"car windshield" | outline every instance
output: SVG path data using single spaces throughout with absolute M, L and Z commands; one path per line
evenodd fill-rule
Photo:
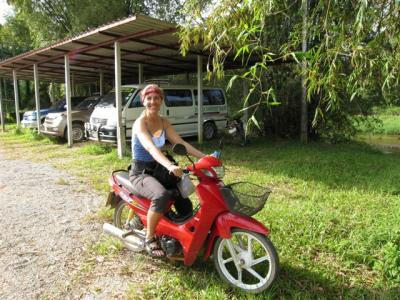
M 64 109 L 65 104 L 66 106 L 66 102 L 63 98 L 62 100 L 59 100 L 52 105 L 51 107 L 52 109 L 56 109 L 60 110 Z
M 91 97 L 87 98 L 82 102 L 75 107 L 80 110 L 89 109 L 93 107 L 99 102 L 99 97 L 97 96 L 93 96 L 95 97 Z
M 111 91 L 111 92 L 104 96 L 97 105 L 97 107 L 102 107 L 115 106 L 115 91 Z M 133 88 L 124 88 L 124 86 L 121 90 L 122 100 L 122 106 L 124 106 L 128 101 L 135 91 L 137 89 Z

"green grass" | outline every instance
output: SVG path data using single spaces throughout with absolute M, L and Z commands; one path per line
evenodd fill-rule
M 254 216 L 271 229 L 270 238 L 276 246 L 281 262 L 281 273 L 272 288 L 257 296 L 244 294 L 228 286 L 219 278 L 211 260 L 204 263 L 199 259 L 191 268 L 179 264 L 157 262 L 159 271 L 151 274 L 151 280 L 139 283 L 131 282 L 127 296 L 131 299 L 294 299 L 400 299 L 400 154 L 386 155 L 361 143 L 331 145 L 322 143 L 303 145 L 294 142 L 259 140 L 244 148 L 234 145 L 225 145 L 222 157 L 226 167 L 226 182 L 247 181 L 270 187 L 273 191 L 264 209 Z M 82 143 L 70 149 L 65 146 L 14 134 L 14 132 L 0 133 L 0 143 L 10 157 L 46 161 L 60 168 L 66 168 L 96 189 L 104 192 L 104 201 L 108 190 L 107 179 L 113 169 L 126 168 L 130 158 L 118 159 L 115 148 L 101 153 L 91 149 L 99 146 Z M 102 255 L 108 251 L 118 253 L 118 247 L 101 240 L 94 250 Z M 209 154 L 217 146 L 216 142 L 201 146 Z M 101 210 L 98 214 L 99 219 L 110 218 L 109 211 Z M 187 163 L 186 158 L 179 158 L 181 163 Z
M 396 106 L 390 106 L 386 108 L 376 108 L 371 116 L 367 117 L 366 122 L 361 122 L 356 124 L 356 126 L 361 133 L 377 134 L 396 135 L 400 134 L 400 107 Z

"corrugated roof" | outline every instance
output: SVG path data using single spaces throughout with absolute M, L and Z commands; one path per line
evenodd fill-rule
M 179 40 L 176 34 L 178 28 L 174 24 L 158 20 L 147 16 L 138 15 L 125 18 L 80 34 L 72 38 L 68 38 L 49 46 L 0 61 L 0 77 L 11 78 L 13 68 L 17 71 L 18 79 L 33 80 L 33 64 L 38 64 L 40 80 L 60 82 L 64 82 L 64 55 L 68 54 L 70 58 L 70 68 L 77 83 L 94 81 L 98 80 L 100 71 L 102 71 L 105 78 L 114 78 L 114 41 L 120 41 L 121 51 L 122 81 L 133 83 L 138 82 L 138 63 L 143 64 L 145 77 L 192 72 L 196 70 L 197 54 L 209 56 L 194 48 L 189 51 L 186 57 L 181 56 L 179 50 Z

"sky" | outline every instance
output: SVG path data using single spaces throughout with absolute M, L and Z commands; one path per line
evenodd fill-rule
M 6 0 L 0 0 L 0 24 L 4 24 L 5 22 L 5 16 L 11 13 L 12 12 L 12 8 L 7 4 Z

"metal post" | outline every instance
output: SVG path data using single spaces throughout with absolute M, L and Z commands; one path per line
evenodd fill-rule
M 75 76 L 74 72 L 71 72 L 70 78 L 71 80 L 71 97 L 74 97 L 75 95 L 76 86 L 75 81 Z
M 14 89 L 15 107 L 16 118 L 17 128 L 21 127 L 20 126 L 20 122 L 19 109 L 19 96 L 18 87 L 17 74 L 15 68 L 13 71 L 13 79 Z
M 5 132 L 5 121 L 3 107 L 3 94 L 2 90 L 3 80 L 4 79 L 0 78 L 0 117 L 2 132 Z
M 100 71 L 99 86 L 99 92 L 100 96 L 102 96 L 104 92 L 104 75 L 103 71 Z
M 114 45 L 115 67 L 115 95 L 116 99 L 117 121 L 117 140 L 118 154 L 119 158 L 123 158 L 125 151 L 125 136 L 123 128 L 122 119 L 122 106 L 121 83 L 121 62 L 120 43 L 115 41 Z
M 139 62 L 138 69 L 138 82 L 139 84 L 143 84 L 144 80 L 144 78 L 143 65 L 140 63 Z
M 247 136 L 247 130 L 248 118 L 249 113 L 247 107 L 248 109 L 248 102 L 244 102 L 243 105 L 244 110 L 242 120 L 244 124 L 245 135 Z M 249 86 L 247 81 L 245 80 L 243 80 L 243 99 L 245 99 L 248 97 L 249 91 Z M 248 98 L 247 100 L 249 100 Z
M 203 143 L 203 80 L 202 67 L 203 69 L 202 62 L 202 56 L 198 55 L 197 58 L 197 89 L 198 91 L 197 96 L 198 102 L 197 100 L 198 106 L 198 143 L 201 144 Z
M 68 143 L 68 147 L 72 147 L 73 143 L 72 138 L 72 125 L 71 104 L 71 88 L 70 67 L 70 63 L 68 54 L 66 54 L 65 56 L 64 54 L 65 66 L 65 93 L 67 108 L 67 131 Z
M 34 64 L 34 79 L 35 97 L 36 107 L 37 121 L 37 125 L 38 133 L 40 133 L 40 127 L 41 123 L 40 114 L 40 108 L 39 89 L 39 83 L 38 68 L 37 64 Z

